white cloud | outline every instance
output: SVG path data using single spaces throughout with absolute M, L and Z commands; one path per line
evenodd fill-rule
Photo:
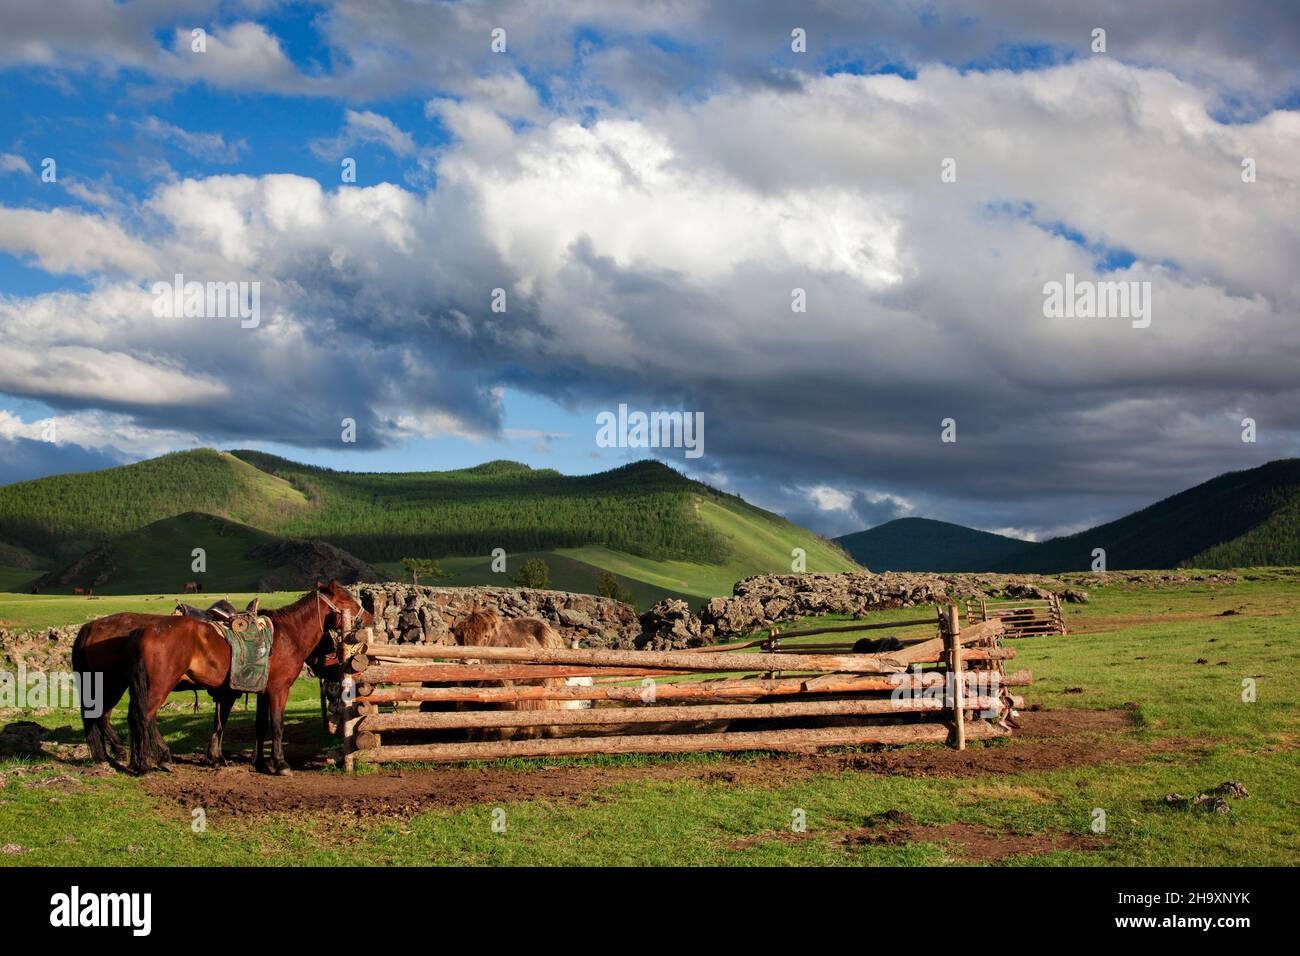
M 228 143 L 221 132 L 197 132 L 186 130 L 152 115 L 136 123 L 137 128 L 159 140 L 176 146 L 191 156 L 215 163 L 232 163 L 238 160 L 240 152 L 247 148 L 247 142 L 242 139 Z
M 22 157 L 12 153 L 4 153 L 0 155 L 0 173 L 19 172 L 29 174 L 33 171 L 27 160 Z
M 826 511 L 840 510 L 845 511 L 851 508 L 853 501 L 852 494 L 824 485 L 819 485 L 807 489 L 808 498 L 814 503 L 819 510 Z
M 0 250 L 19 255 L 31 255 L 44 271 L 55 273 L 90 274 L 108 271 L 138 274 L 153 269 L 156 263 L 155 251 L 145 243 L 129 235 L 121 225 L 107 218 L 60 209 L 45 211 L 0 207 Z
M 335 138 L 318 140 L 312 143 L 312 151 L 322 159 L 337 160 L 358 143 L 375 143 L 381 145 L 398 157 L 405 158 L 416 154 L 417 148 L 412 136 L 400 128 L 388 118 L 373 112 L 348 109 L 345 113 L 345 126 Z
M 198 431 L 197 414 L 163 415 L 148 398 L 149 374 L 201 376 L 215 365 L 238 377 L 236 400 L 205 405 L 208 427 L 310 445 L 337 434 L 339 413 L 371 416 L 362 432 L 380 441 L 407 434 L 489 434 L 500 425 L 500 382 L 604 403 L 641 396 L 687 402 L 709 415 L 709 458 L 734 477 L 781 469 L 789 486 L 834 491 L 804 502 L 816 510 L 841 511 L 845 489 L 883 489 L 852 504 L 889 510 L 954 496 L 990 512 L 1024 497 L 1122 490 L 1133 500 L 1192 483 L 1237 460 L 1242 448 L 1222 437 L 1224 406 L 1256 408 L 1280 442 L 1300 434 L 1295 317 L 1300 311 L 1300 280 L 1291 261 L 1300 241 L 1300 176 L 1287 159 L 1300 151 L 1300 113 L 1278 111 L 1246 125 L 1214 122 L 1212 92 L 1157 71 L 1094 58 L 1036 74 L 923 69 L 916 78 L 838 75 L 806 79 L 779 89 L 746 87 L 581 125 L 566 119 L 514 125 L 486 102 L 439 100 L 431 107 L 457 139 L 439 152 L 437 189 L 426 194 L 392 185 L 327 189 L 302 176 L 217 176 L 162 184 L 140 207 L 106 217 L 0 209 L 0 246 L 57 271 L 120 272 L 141 285 L 173 274 L 263 281 L 266 319 L 255 340 L 215 327 L 164 325 L 110 304 L 120 289 L 98 286 L 81 296 L 13 300 L 0 317 L 5 336 L 42 311 L 51 330 L 20 341 L 128 355 L 155 372 L 124 372 L 140 421 Z M 1043 319 L 1041 285 L 1068 272 L 1094 276 L 1097 253 L 1065 238 L 1056 223 L 1137 257 L 1122 277 L 1150 281 L 1156 298 L 1152 327 Z M 10 390 L 90 403 L 105 389 L 91 377 L 88 394 L 28 361 L 8 376 Z M 1039 515 L 991 515 L 983 525 L 1046 524 L 1047 497 Z M 1240 156 L 1259 158 L 1259 182 L 1240 182 Z M 958 418 L 958 445 L 939 442 L 939 421 Z M 940 183 L 940 160 L 957 158 L 958 182 Z M 494 287 L 509 291 L 506 315 L 487 308 Z M 807 290 L 808 312 L 790 311 L 794 287 Z

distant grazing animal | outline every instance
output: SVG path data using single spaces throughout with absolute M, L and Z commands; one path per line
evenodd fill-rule
M 85 589 L 78 587 L 74 587 L 71 592 L 75 595 L 81 595 L 85 594 Z
M 190 581 L 185 583 L 182 589 L 182 593 L 202 593 L 202 586 L 200 581 Z
M 125 658 L 118 662 L 117 677 L 127 679 L 131 695 L 129 712 L 132 772 L 143 775 L 155 765 L 167 770 L 171 756 L 157 729 L 157 711 L 180 682 L 209 690 L 218 705 L 207 755 L 209 763 L 222 764 L 222 734 L 238 692 L 230 688 L 231 650 L 225 638 L 206 622 L 186 615 L 153 616 L 124 639 Z M 299 675 L 305 662 L 322 657 L 328 629 L 339 627 L 342 614 L 350 612 L 357 627 L 369 627 L 373 618 L 346 589 L 336 581 L 321 583 L 290 606 L 264 612 L 273 624 L 274 636 L 266 688 L 257 694 L 257 739 L 254 769 L 286 776 L 290 771 L 283 749 L 283 715 L 290 688 Z M 270 764 L 262 757 L 269 723 L 272 747 Z
M 31 594 L 36 595 L 40 593 L 39 587 L 34 585 L 31 589 Z
M 894 637 L 886 637 L 877 639 L 861 638 L 853 646 L 853 653 L 879 653 L 904 649 L 905 645 L 898 639 Z
M 540 648 L 561 649 L 565 644 L 560 634 L 545 621 L 537 618 L 518 618 L 505 620 L 494 610 L 474 610 L 454 630 L 457 643 L 463 646 Z M 556 728 L 552 726 L 510 728 L 483 728 L 470 731 L 470 738 L 476 740 L 525 739 L 556 736 Z M 481 705 L 462 704 L 458 709 L 529 710 L 565 710 L 565 700 L 525 700 L 513 704 Z M 507 680 L 482 682 L 479 686 L 492 687 L 534 686 L 559 687 L 566 685 L 563 677 L 519 681 Z

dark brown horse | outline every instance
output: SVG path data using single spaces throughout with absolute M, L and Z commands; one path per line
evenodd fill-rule
M 127 690 L 129 671 L 127 665 L 130 634 L 156 618 L 165 619 L 170 616 L 124 612 L 90 620 L 81 627 L 74 642 L 71 653 L 73 671 L 81 676 L 85 688 L 94 686 L 87 678 L 93 674 L 102 675 L 101 696 L 98 700 L 82 699 L 83 725 L 92 759 L 98 762 L 109 761 L 109 751 L 119 760 L 125 756 L 125 749 L 111 721 L 112 711 Z
M 134 630 L 128 638 L 130 705 L 131 771 L 143 775 L 155 765 L 167 770 L 171 755 L 157 730 L 157 711 L 180 682 L 207 689 L 217 703 L 214 727 L 207 755 L 211 763 L 222 763 L 222 734 L 234 702 L 241 694 L 230 687 L 231 652 L 225 638 L 206 622 L 187 616 L 156 617 Z M 372 618 L 336 580 L 328 585 L 318 582 L 317 588 L 287 607 L 265 612 L 274 625 L 274 638 L 266 687 L 257 697 L 255 769 L 284 775 L 290 772 L 283 750 L 283 715 L 289 691 L 308 658 L 321 653 L 328 628 L 339 626 L 341 613 L 349 612 L 358 626 L 369 626 Z M 269 722 L 272 745 L 269 765 L 262 756 Z

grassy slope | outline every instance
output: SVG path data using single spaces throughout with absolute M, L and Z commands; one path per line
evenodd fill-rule
M 33 582 L 45 572 L 39 569 L 15 567 L 0 567 L 0 593 L 7 592 L 22 592 L 28 590 Z
M 208 593 L 255 590 L 257 581 L 268 569 L 251 555 L 252 550 L 277 540 L 274 536 L 250 527 L 204 514 L 191 513 L 155 522 L 115 540 L 96 567 L 112 567 L 113 579 L 95 589 L 97 593 L 128 595 L 160 590 L 166 592 L 179 591 L 188 580 L 200 580 Z M 201 547 L 206 551 L 206 573 L 192 572 L 192 550 Z M 70 586 L 58 590 L 71 591 Z
M 515 864 L 656 865 L 710 864 L 939 865 L 961 862 L 951 848 L 939 843 L 845 845 L 839 836 L 873 814 L 902 809 L 924 824 L 959 822 L 1029 833 L 1056 831 L 1088 835 L 1094 807 L 1107 810 L 1109 846 L 1093 852 L 1059 851 L 1008 860 L 1009 865 L 1295 865 L 1300 862 L 1300 837 L 1293 823 L 1300 776 L 1300 716 L 1293 704 L 1300 692 L 1300 649 L 1294 639 L 1300 615 L 1296 583 L 1274 579 L 1155 592 L 1099 588 L 1088 605 L 1067 607 L 1073 634 L 1016 642 L 1017 666 L 1033 669 L 1036 683 L 1024 692 L 1047 708 L 1138 706 L 1142 726 L 1133 740 L 1167 745 L 1133 762 L 967 778 L 885 776 L 862 772 L 791 778 L 789 784 L 767 787 L 733 781 L 630 781 L 599 789 L 581 801 L 494 802 L 460 809 L 352 819 L 348 840 L 338 840 L 335 814 L 292 811 L 257 817 L 237 817 L 209 808 L 207 833 L 192 833 L 190 808 L 149 796 L 133 777 L 87 778 L 65 789 L 28 784 L 75 769 L 53 764 L 29 777 L 10 777 L 0 787 L 0 833 L 30 852 L 0 857 L 0 865 L 98 864 L 285 865 Z M 1233 802 L 1230 816 L 1169 809 L 1161 799 L 1169 792 L 1194 793 L 1229 779 L 1244 782 L 1252 796 Z M 322 746 L 315 683 L 296 684 L 287 722 L 293 753 Z M 197 752 L 206 744 L 210 713 L 191 714 L 186 699 L 162 717 L 162 726 L 177 753 Z M 719 763 L 712 755 L 677 758 L 605 758 L 580 761 L 516 761 L 520 774 L 561 763 L 644 764 L 672 760 Z M 236 754 L 247 754 L 252 734 L 253 711 L 237 708 L 226 738 Z M 67 712 L 33 715 L 69 743 L 78 740 Z M 792 808 L 807 811 L 808 837 L 788 839 Z M 1259 674 L 1259 700 L 1251 705 L 1241 702 L 1241 678 Z M 507 811 L 507 832 L 492 833 L 489 814 L 498 804 Z M 1096 749 L 1110 753 L 1112 740 L 1098 735 Z M 1216 616 L 1229 607 L 1244 612 L 1234 617 Z M 19 763 L 0 763 L 0 775 Z
M 839 537 L 835 539 L 858 563 L 875 571 L 961 572 L 986 571 L 998 563 L 1033 545 L 1029 542 L 945 522 L 922 518 L 901 518 L 871 529 Z
M 450 576 L 436 581 L 422 579 L 421 583 L 448 587 L 481 586 L 513 587 L 512 575 L 523 562 L 532 559 L 543 559 L 549 566 L 551 589 L 584 593 L 595 593 L 598 576 L 605 567 L 573 557 L 569 552 L 534 551 L 508 555 L 505 573 L 495 572 L 491 569 L 492 559 L 487 556 L 452 556 L 440 559 L 440 565 Z M 632 596 L 634 606 L 641 612 L 666 597 L 678 597 L 695 603 L 697 595 L 663 588 L 632 577 L 615 575 Z M 408 581 L 407 572 L 398 561 L 375 565 L 399 581 Z
M 718 566 L 681 561 L 653 561 L 596 547 L 566 550 L 562 553 L 619 574 L 666 590 L 680 592 L 698 598 L 731 595 L 734 582 L 750 575 L 767 572 L 790 573 L 793 548 L 800 547 L 806 550 L 807 571 L 841 571 L 854 569 L 854 563 L 833 544 L 771 514 L 730 499 L 718 500 L 700 499 L 697 512 L 705 524 L 729 541 L 732 551 L 727 562 Z
M 1093 548 L 1104 548 L 1109 569 L 1170 568 L 1192 564 L 1202 567 L 1253 566 L 1294 562 L 1300 550 L 1296 535 L 1300 528 L 1300 459 L 1283 459 L 1246 471 L 1228 473 L 1170 497 L 1137 512 L 1077 534 L 1043 542 L 1000 563 L 994 570 L 1055 572 L 1090 568 Z M 1244 537 L 1271 519 L 1287 520 L 1290 532 L 1268 541 L 1256 540 L 1250 548 Z M 1199 557 L 1210 553 L 1232 563 L 1209 564 Z M 1214 548 L 1237 540 L 1232 548 Z

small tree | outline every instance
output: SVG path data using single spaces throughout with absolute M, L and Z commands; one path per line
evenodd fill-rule
M 402 558 L 401 563 L 411 575 L 413 585 L 418 585 L 420 575 L 433 580 L 450 576 L 449 572 L 444 571 L 437 560 L 416 558 Z
M 513 579 L 515 583 L 523 587 L 539 589 L 550 589 L 549 567 L 544 559 L 537 558 L 526 560 L 521 564 Z
M 596 593 L 600 596 L 614 599 L 629 604 L 633 604 L 633 598 L 631 594 L 621 583 L 615 574 L 608 571 L 603 571 L 598 575 Z

